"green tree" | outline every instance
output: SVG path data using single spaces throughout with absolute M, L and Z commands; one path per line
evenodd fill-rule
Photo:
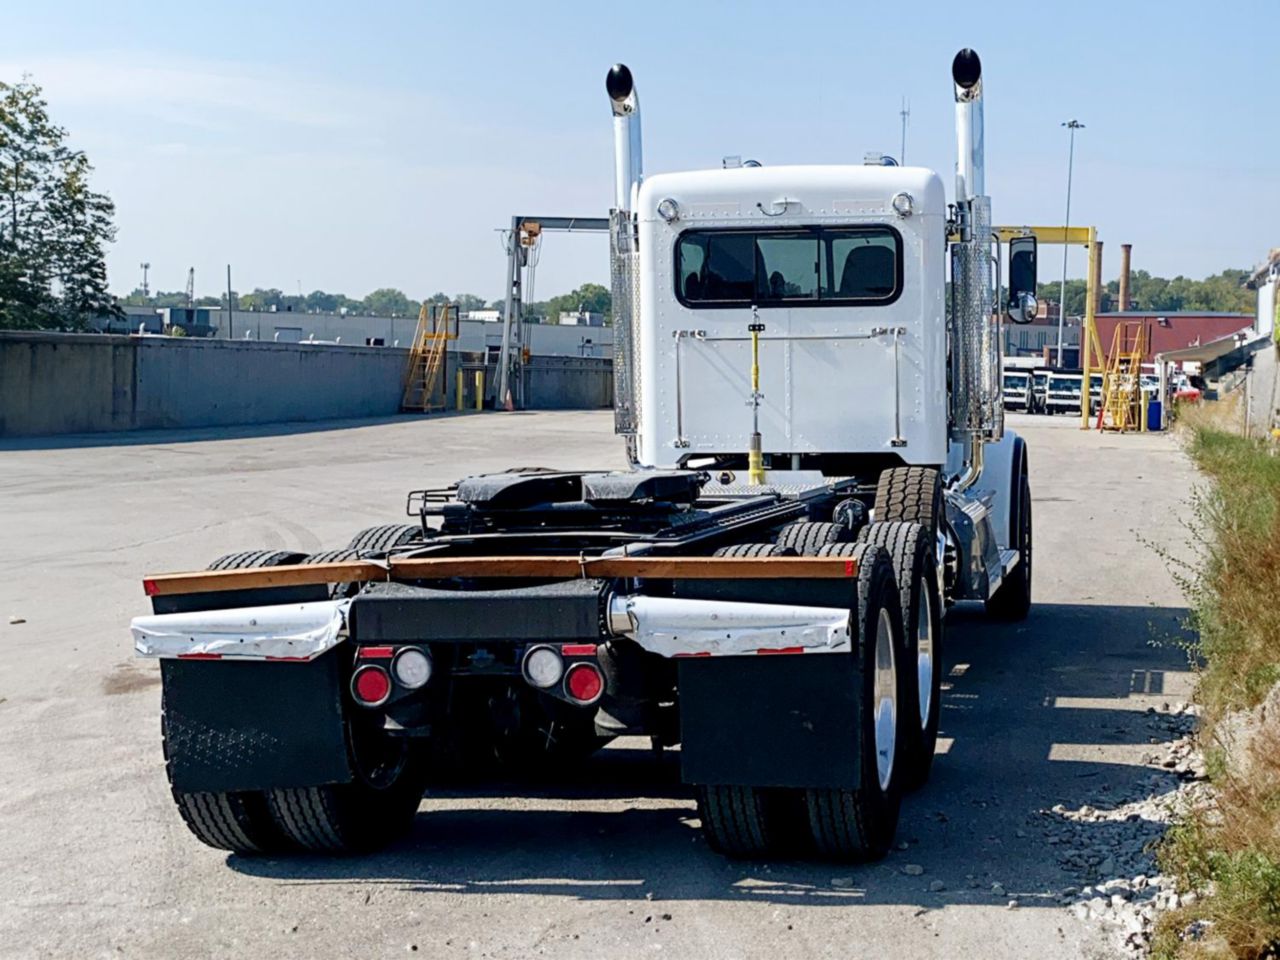
M 380 288 L 372 292 L 363 299 L 361 306 L 366 314 L 382 316 L 417 316 L 421 304 L 410 299 L 400 289 L 390 288 Z
M 559 323 L 560 314 L 582 311 L 603 314 L 608 322 L 611 318 L 611 295 L 608 289 L 598 284 L 586 283 L 569 293 L 554 297 L 540 305 L 540 314 L 549 323 Z
M 1200 281 L 1181 276 L 1170 279 L 1153 276 L 1146 270 L 1134 270 L 1130 276 L 1130 309 L 1160 312 L 1197 311 L 1214 312 L 1251 313 L 1256 307 L 1255 295 L 1243 286 L 1250 272 L 1242 269 L 1229 269 Z M 1066 313 L 1068 317 L 1083 316 L 1085 306 L 1086 284 L 1084 279 L 1068 279 L 1066 286 Z M 1060 297 L 1060 281 L 1048 281 L 1038 284 L 1038 295 L 1042 301 L 1057 303 Z M 1119 279 L 1104 284 L 1104 309 L 1116 309 L 1118 305 Z
M 284 294 L 279 288 L 256 288 L 250 293 L 241 295 L 238 299 L 238 309 L 249 311 L 270 311 L 273 307 L 279 310 L 283 310 Z
M 454 302 L 458 304 L 460 312 L 464 314 L 476 310 L 480 310 L 485 308 L 485 299 L 473 294 L 461 293 L 454 296 Z
M 65 130 L 51 122 L 41 88 L 26 78 L 15 84 L 0 82 L 0 327 L 42 327 L 81 328 L 92 319 L 123 315 L 108 291 L 104 247 L 114 240 L 114 207 L 108 197 L 89 188 L 91 168 L 86 156 L 67 147 Z
M 157 291 L 149 300 L 148 305 L 159 307 L 187 307 L 187 299 L 185 290 L 182 291 Z
M 104 246 L 115 239 L 114 206 L 106 196 L 89 189 L 88 178 L 91 167 L 83 154 L 75 153 L 65 158 L 47 206 L 51 229 L 50 245 L 53 270 L 59 289 L 59 305 L 62 321 L 71 328 L 82 327 L 88 320 L 124 315 L 108 288 Z
M 344 309 L 355 312 L 360 306 L 360 302 L 352 299 L 341 293 L 334 294 L 319 290 L 316 290 L 302 298 L 300 309 L 324 313 L 337 313 Z

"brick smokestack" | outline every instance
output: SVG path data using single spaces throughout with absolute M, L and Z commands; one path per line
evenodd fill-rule
M 1121 264 L 1119 280 L 1118 310 L 1122 312 L 1129 310 L 1130 266 L 1132 244 L 1121 244 Z

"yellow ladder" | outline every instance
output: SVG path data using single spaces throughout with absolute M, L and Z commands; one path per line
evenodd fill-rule
M 426 412 L 446 407 L 444 396 L 437 398 L 436 391 L 443 370 L 448 341 L 457 338 L 458 305 L 452 304 L 424 304 L 421 308 L 410 354 L 401 406 L 403 410 Z
M 1112 347 L 1103 379 L 1103 407 L 1099 414 L 1099 427 L 1104 430 L 1129 432 L 1141 430 L 1144 412 L 1143 393 L 1141 387 L 1141 366 L 1145 347 L 1144 326 L 1136 323 L 1117 323 L 1114 333 Z

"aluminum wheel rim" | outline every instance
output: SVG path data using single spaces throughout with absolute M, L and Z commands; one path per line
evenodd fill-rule
M 935 666 L 934 653 L 934 640 L 932 630 L 932 601 L 931 592 L 922 584 L 920 602 L 917 608 L 916 629 L 918 698 L 921 730 L 928 728 L 932 704 L 932 689 Z
M 882 791 L 888 791 L 892 778 L 896 748 L 897 694 L 896 667 L 892 623 L 887 610 L 881 609 L 876 630 L 875 667 L 873 686 L 873 721 L 878 779 Z

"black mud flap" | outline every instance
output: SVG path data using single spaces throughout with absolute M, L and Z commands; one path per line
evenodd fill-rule
M 342 649 L 329 651 L 309 662 L 187 661 L 168 659 L 162 661 L 164 717 L 171 782 L 175 789 L 186 792 L 253 790 L 350 782 L 352 775 L 347 756 L 341 701 Z
M 860 784 L 862 687 L 856 659 L 850 652 L 799 654 L 751 655 L 680 659 L 678 674 L 681 727 L 682 780 L 695 784 L 839 788 L 855 788 Z M 709 580 L 675 582 L 674 595 L 693 599 L 802 604 L 854 610 L 857 603 L 856 580 L 776 580 L 769 581 Z
M 861 684 L 852 654 L 842 653 L 735 656 L 682 659 L 679 665 L 682 780 L 695 784 L 831 788 L 856 788 L 860 782 L 860 746 Z

